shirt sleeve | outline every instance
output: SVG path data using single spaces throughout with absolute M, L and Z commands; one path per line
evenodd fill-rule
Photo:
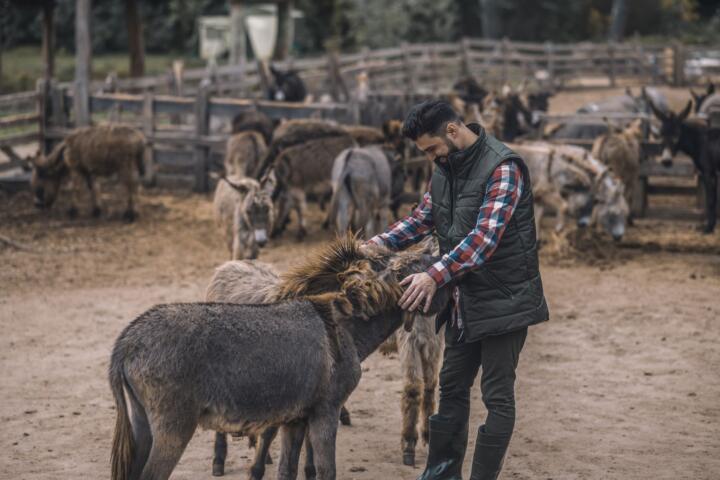
M 431 213 L 432 203 L 430 189 L 428 188 L 420 203 L 413 211 L 410 215 L 399 220 L 388 228 L 385 232 L 375 236 L 367 241 L 377 245 L 384 246 L 393 250 L 400 250 L 417 243 L 431 233 L 434 226 Z
M 522 171 L 516 162 L 507 159 L 495 169 L 488 181 L 486 190 L 475 228 L 454 249 L 444 256 L 427 271 L 439 286 L 441 286 L 471 270 L 481 266 L 494 252 L 516 208 L 522 193 L 523 185 Z

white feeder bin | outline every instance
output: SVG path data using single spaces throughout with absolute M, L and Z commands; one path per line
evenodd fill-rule
M 251 46 L 256 58 L 263 60 L 269 60 L 272 56 L 275 46 L 278 25 L 276 15 L 248 15 L 245 19 L 245 23 Z

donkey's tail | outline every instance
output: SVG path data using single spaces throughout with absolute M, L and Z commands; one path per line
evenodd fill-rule
M 111 457 L 111 480 L 126 480 L 129 478 L 134 446 L 133 441 L 132 428 L 127 407 L 124 390 L 125 382 L 122 364 L 113 358 L 111 364 L 109 378 L 110 376 L 110 384 L 115 401 L 117 414 L 112 446 Z
M 348 193 L 352 196 L 352 192 L 350 190 L 350 186 L 347 181 L 349 177 L 349 169 L 348 165 L 350 158 L 354 152 L 354 148 L 348 148 L 342 160 L 340 172 L 338 178 L 332 178 L 333 188 L 333 193 L 327 215 L 326 222 L 329 224 L 337 219 L 339 204 L 339 198 L 344 187 L 348 189 Z M 337 232 L 343 234 L 346 232 Z

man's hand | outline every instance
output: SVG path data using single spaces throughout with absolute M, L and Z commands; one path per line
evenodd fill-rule
M 430 307 L 432 300 L 437 289 L 437 285 L 430 275 L 425 272 L 409 275 L 400 282 L 401 286 L 409 285 L 397 304 L 403 309 L 412 312 L 416 310 L 420 305 L 424 303 L 423 313 L 427 313 Z

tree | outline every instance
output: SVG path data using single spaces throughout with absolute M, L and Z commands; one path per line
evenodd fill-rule
M 482 16 L 482 25 L 483 37 L 490 39 L 500 39 L 503 35 L 501 9 L 499 4 L 499 0 L 480 0 Z
M 611 19 L 609 33 L 609 40 L 612 41 L 619 42 L 623 40 L 627 21 L 627 4 L 626 0 L 613 0 L 613 4 L 611 14 Z
M 277 22 L 278 26 L 275 46 L 275 50 L 273 56 L 273 60 L 284 60 L 288 55 L 291 45 L 293 33 L 293 25 L 292 12 L 294 4 L 293 0 L 279 0 L 277 7 Z
M 143 27 L 138 8 L 138 0 L 126 0 L 126 19 L 128 35 L 129 63 L 129 72 L 131 77 L 140 77 L 144 75 L 145 67 L 145 58 L 143 34 Z

